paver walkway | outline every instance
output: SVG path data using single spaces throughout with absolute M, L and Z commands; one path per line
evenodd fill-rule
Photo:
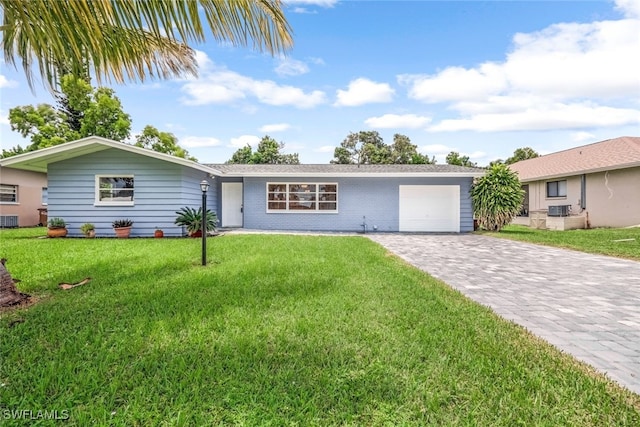
M 381 244 L 410 263 L 443 281 L 472 299 L 491 308 L 498 314 L 521 325 L 557 347 L 605 373 L 612 379 L 640 394 L 640 262 L 631 261 L 477 235 L 428 235 L 368 234 L 369 238 Z

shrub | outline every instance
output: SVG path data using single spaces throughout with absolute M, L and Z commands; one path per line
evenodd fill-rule
M 55 218 L 50 218 L 48 221 L 48 228 L 53 229 L 67 228 L 66 227 L 66 223 L 64 219 L 57 217 L 53 217 Z
M 132 220 L 128 219 L 119 219 L 112 222 L 112 227 L 115 228 L 119 228 L 130 227 L 132 226 L 134 222 Z
M 177 216 L 174 223 L 177 225 L 186 227 L 188 233 L 191 234 L 201 229 L 202 213 L 202 209 L 201 207 L 197 209 L 189 207 L 184 207 L 175 213 L 179 216 Z M 216 213 L 213 212 L 207 209 L 206 219 L 207 231 L 212 231 L 216 229 L 216 225 L 218 221 Z
M 471 192 L 474 214 L 480 227 L 487 230 L 498 231 L 503 227 L 511 222 L 520 211 L 522 206 L 524 194 L 521 184 L 516 173 L 503 164 L 497 164 L 490 167 L 485 175 L 474 182 Z

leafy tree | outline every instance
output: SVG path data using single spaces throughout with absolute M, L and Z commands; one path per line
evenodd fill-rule
M 123 111 L 121 103 L 111 88 L 93 88 L 84 77 L 76 77 L 72 75 L 64 75 L 61 80 L 58 95 L 58 108 L 48 104 L 20 106 L 10 109 L 9 114 L 9 120 L 12 130 L 19 132 L 24 137 L 30 139 L 31 143 L 23 152 L 33 151 L 89 136 L 100 136 L 118 141 L 122 141 L 129 137 L 131 126 L 130 116 Z M 20 154 L 19 150 L 3 150 L 3 157 Z
M 433 156 L 430 160 L 428 156 L 423 155 L 417 151 L 417 145 L 411 144 L 409 137 L 401 134 L 394 134 L 394 141 L 390 148 L 390 163 L 395 164 L 435 164 L 435 159 Z
M 178 138 L 174 135 L 172 133 L 160 131 L 156 128 L 150 125 L 146 125 L 141 134 L 136 135 L 136 141 L 134 145 L 140 147 L 150 149 L 154 151 L 192 160 L 197 161 L 194 157 L 189 156 L 188 151 L 178 145 Z
M 334 151 L 334 158 L 330 163 L 337 164 L 361 164 L 384 163 L 389 163 L 391 154 L 389 147 L 384 143 L 382 138 L 377 131 L 362 131 L 355 133 L 350 133 Z
M 511 222 L 521 209 L 524 195 L 524 191 L 516 173 L 504 164 L 497 164 L 490 167 L 485 175 L 474 182 L 471 189 L 471 195 L 474 213 L 480 227 L 487 230 L 498 231 Z
M 15 65 L 20 62 L 29 83 L 33 89 L 33 70 L 37 70 L 43 82 L 48 83 L 50 91 L 56 88 L 62 74 L 84 75 L 89 71 L 100 82 L 104 79 L 123 82 L 127 79 L 144 81 L 147 76 L 163 79 L 197 73 L 195 53 L 187 44 L 204 41 L 208 32 L 216 41 L 225 41 L 235 46 L 245 46 L 251 44 L 254 49 L 274 54 L 284 52 L 292 46 L 292 30 L 285 17 L 280 0 L 257 0 L 139 1 L 119 0 L 97 1 L 50 0 L 0 0 L 3 19 L 1 30 L 5 63 Z
M 470 167 L 475 167 L 478 165 L 470 160 L 468 156 L 462 156 L 457 152 L 451 151 L 446 157 L 446 163 L 450 165 L 454 165 Z
M 435 163 L 435 158 L 430 159 L 426 156 L 421 154 L 417 151 L 417 146 L 411 143 L 409 137 L 401 134 L 395 134 L 393 144 L 389 145 L 385 144 L 382 138 L 377 131 L 361 131 L 357 133 L 350 133 L 334 151 L 334 158 L 330 162 L 334 164 L 431 164 Z
M 299 164 L 299 157 L 297 153 L 291 154 L 284 154 L 280 151 L 285 147 L 285 143 L 279 143 L 267 135 L 261 139 L 255 153 L 249 145 L 245 147 L 238 149 L 227 162 L 228 163 L 261 164 Z
M 225 162 L 231 164 L 249 164 L 253 163 L 252 161 L 253 151 L 251 145 L 247 145 L 239 149 L 232 155 L 231 159 Z
M 536 151 L 529 147 L 525 147 L 523 148 L 519 148 L 515 150 L 513 155 L 505 160 L 505 164 L 509 165 L 520 161 L 529 159 L 539 157 L 539 155 Z

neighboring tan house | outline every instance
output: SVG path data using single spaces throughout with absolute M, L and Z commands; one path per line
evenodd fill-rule
M 91 137 L 0 160 L 1 167 L 48 173 L 48 199 L 49 217 L 61 217 L 68 223 L 69 236 L 80 236 L 79 226 L 86 222 L 95 223 L 97 236 L 113 236 L 112 220 L 128 218 L 134 220 L 131 236 L 152 236 L 156 227 L 162 228 L 166 236 L 182 236 L 186 231 L 174 224 L 177 210 L 185 206 L 196 208 L 201 206 L 200 182 L 206 179 L 209 183 L 207 206 L 217 212 L 221 227 L 230 228 L 240 227 L 268 230 L 330 231 L 441 232 L 473 232 L 473 214 L 469 191 L 474 178 L 485 175 L 484 169 L 445 165 L 208 165 L 97 137 Z
M 13 169 L 0 166 L 0 228 L 34 226 L 46 223 L 47 195 L 47 177 L 46 173 Z
M 623 227 L 640 225 L 640 137 L 619 137 L 546 155 L 512 164 L 510 168 L 517 172 L 525 190 L 525 198 L 522 214 L 513 222 L 540 228 L 561 229 L 601 227 Z

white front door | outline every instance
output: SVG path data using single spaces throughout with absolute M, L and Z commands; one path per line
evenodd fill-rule
M 239 182 L 222 182 L 222 210 L 221 227 L 243 227 L 243 183 Z
M 414 232 L 460 232 L 460 187 L 456 185 L 399 185 L 399 231 Z

